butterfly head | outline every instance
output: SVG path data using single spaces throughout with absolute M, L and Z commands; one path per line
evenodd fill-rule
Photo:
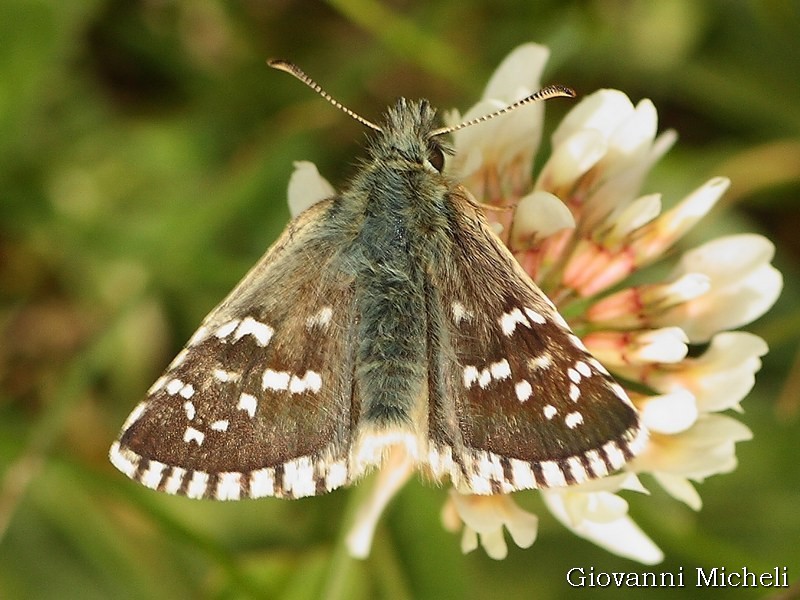
M 445 155 L 454 153 L 440 135 L 435 133 L 435 125 L 436 111 L 427 100 L 411 101 L 401 97 L 386 113 L 383 125 L 377 132 L 370 145 L 370 152 L 373 158 L 382 161 L 403 161 L 421 165 L 428 170 L 441 173 L 444 169 Z

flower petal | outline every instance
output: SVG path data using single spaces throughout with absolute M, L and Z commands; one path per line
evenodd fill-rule
M 665 392 L 681 389 L 689 390 L 696 399 L 699 409 L 704 412 L 716 412 L 732 408 L 740 410 L 739 403 L 751 390 L 755 382 L 755 374 L 761 367 L 760 357 L 768 352 L 767 344 L 758 336 L 745 332 L 723 332 L 713 337 L 707 350 L 700 357 L 688 359 L 677 365 L 665 367 L 650 374 L 648 381 L 655 389 Z
M 707 214 L 730 185 L 728 178 L 717 177 L 710 180 L 691 193 L 677 205 L 651 222 L 637 233 L 637 238 L 632 245 L 638 258 L 638 264 L 644 265 L 660 257 L 663 252 L 670 247 L 702 218 Z
M 509 245 L 512 250 L 520 250 L 528 248 L 532 241 L 542 240 L 559 231 L 568 228 L 574 228 L 575 222 L 572 213 L 561 200 L 551 193 L 538 191 L 529 194 L 521 199 L 517 207 L 511 229 L 511 236 Z
M 712 414 L 700 415 L 691 428 L 675 435 L 652 434 L 643 453 L 634 459 L 628 466 L 638 472 L 658 472 L 686 477 L 700 482 L 710 475 L 728 472 L 736 468 L 735 442 L 751 439 L 752 434 L 748 428 L 740 422 L 726 415 Z
M 630 116 L 620 123 L 609 138 L 610 142 L 608 160 L 614 160 L 620 165 L 616 168 L 624 168 L 631 159 L 636 159 L 650 148 L 657 132 L 657 111 L 650 100 L 644 99 L 637 104 Z
M 536 540 L 538 533 L 538 517 L 521 509 L 518 505 L 512 503 L 506 510 L 510 510 L 508 517 L 507 523 L 513 523 L 513 527 L 507 527 L 510 534 L 515 544 L 521 548 L 527 548 L 533 545 Z
M 527 90 L 525 96 L 538 88 L 542 73 L 550 55 L 549 47 L 533 43 L 526 43 L 512 50 L 493 73 L 483 93 L 483 99 L 490 99 L 516 100 L 521 89 Z
M 462 549 L 465 553 L 477 547 L 477 540 L 480 539 L 480 543 L 490 557 L 497 559 L 505 558 L 507 550 L 502 527 L 507 528 L 513 540 L 519 547 L 526 548 L 533 544 L 536 538 L 538 529 L 538 517 L 520 508 L 509 495 L 482 496 L 462 494 L 453 489 L 449 493 L 448 500 L 443 511 L 443 520 L 452 532 L 454 523 L 453 510 L 463 522 Z
M 366 558 L 369 553 L 377 522 L 388 503 L 406 482 L 414 471 L 414 464 L 403 446 L 390 447 L 388 456 L 379 472 L 368 500 L 359 507 L 355 520 L 345 540 L 350 555 L 356 558 Z
M 627 514 L 628 504 L 623 498 L 611 492 L 606 491 L 586 492 L 582 490 L 573 490 L 568 488 L 563 490 L 554 490 L 549 493 L 560 493 L 563 498 L 563 505 L 571 523 L 576 526 L 586 520 L 600 523 L 611 522 Z
M 557 193 L 567 193 L 576 181 L 598 163 L 607 152 L 608 145 L 603 135 L 595 130 L 584 130 L 575 132 L 557 145 L 554 145 L 552 154 L 544 166 L 535 186 L 536 189 L 544 189 Z
M 649 431 L 665 434 L 675 434 L 686 430 L 696 422 L 699 415 L 696 401 L 693 395 L 687 390 L 678 389 L 674 392 L 666 395 L 649 397 L 641 401 L 635 402 L 641 413 L 643 423 Z
M 496 560 L 502 560 L 506 558 L 508 551 L 502 528 L 496 529 L 480 535 L 480 539 L 481 545 L 489 557 Z
M 702 507 L 702 500 L 696 489 L 686 478 L 674 475 L 663 473 L 654 473 L 653 476 L 662 488 L 670 495 L 678 500 L 683 502 L 695 511 L 699 511 Z
M 631 329 L 653 325 L 655 318 L 663 315 L 666 310 L 707 293 L 711 288 L 709 276 L 698 273 L 688 273 L 673 281 L 657 284 L 647 284 L 621 290 L 596 302 L 587 310 L 586 317 L 589 322 L 617 329 Z
M 307 161 L 298 161 L 294 163 L 295 169 L 291 175 L 288 187 L 288 203 L 291 215 L 295 217 L 315 203 L 335 195 L 335 190 L 327 180 L 320 175 L 314 163 Z
M 552 137 L 553 147 L 558 146 L 575 133 L 584 130 L 594 130 L 600 132 L 604 138 L 608 139 L 619 126 L 630 117 L 634 110 L 633 105 L 627 95 L 620 91 L 609 89 L 603 89 L 585 97 L 570 111 L 557 128 Z
M 605 245 L 614 246 L 633 232 L 655 219 L 661 213 L 661 194 L 650 194 L 639 198 L 635 200 L 621 210 L 612 214 L 608 221 L 612 224 L 612 228 L 606 237 Z
M 461 549 L 463 554 L 466 554 L 475 550 L 478 546 L 478 534 L 472 529 L 468 527 L 464 527 L 462 535 L 461 544 Z
M 572 525 L 567 517 L 562 495 L 546 492 L 542 494 L 546 505 L 554 516 L 577 535 L 594 543 L 612 553 L 646 564 L 656 564 L 662 561 L 664 557 L 663 553 L 637 525 L 627 516 L 620 517 L 614 521 L 603 523 L 597 523 L 585 520 L 576 525 Z
M 678 327 L 667 327 L 656 330 L 644 330 L 628 332 L 612 331 L 597 331 L 584 336 L 583 341 L 593 356 L 611 368 L 616 368 L 655 363 L 675 363 L 684 359 L 688 352 L 687 339 L 683 330 Z
M 658 320 L 663 325 L 678 325 L 686 332 L 692 342 L 705 342 L 718 332 L 737 327 L 750 322 L 764 314 L 776 301 L 781 291 L 783 282 L 781 273 L 769 263 L 774 255 L 774 245 L 762 236 L 754 234 L 739 234 L 716 239 L 684 254 L 675 274 L 677 278 L 686 273 L 700 273 L 708 276 L 711 286 L 708 293 L 675 307 Z
M 541 138 L 544 105 L 538 102 L 522 106 L 500 119 L 494 119 L 453 132 L 453 139 L 456 152 L 450 171 L 460 175 L 462 181 L 478 200 L 487 204 L 498 203 L 498 196 L 523 195 L 530 182 L 530 167 Z M 460 120 L 465 121 L 491 113 L 523 98 L 539 88 L 539 80 L 550 51 L 546 47 L 534 44 L 526 44 L 513 50 L 496 70 L 489 83 L 480 102 L 466 112 Z M 448 123 L 457 116 L 456 112 L 448 114 Z M 506 204 L 514 199 L 506 196 Z M 489 179 L 496 180 L 491 184 L 486 184 Z

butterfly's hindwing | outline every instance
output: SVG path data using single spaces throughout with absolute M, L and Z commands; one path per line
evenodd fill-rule
M 480 494 L 569 485 L 612 473 L 638 452 L 645 440 L 636 412 L 622 388 L 586 350 L 548 300 L 520 269 L 512 255 L 488 228 L 473 203 L 464 196 L 452 194 L 451 256 L 444 265 L 432 265 L 428 310 L 438 318 L 429 331 L 431 382 L 431 469 L 442 474 L 448 470 L 461 490 Z
M 341 242 L 324 232 L 326 220 L 318 218 L 331 204 L 326 201 L 308 211 L 291 226 L 247 276 L 211 314 L 129 418 L 112 450 L 112 459 L 123 472 L 151 488 L 192 497 L 224 499 L 267 496 L 298 497 L 325 492 L 350 482 L 346 454 L 350 443 L 353 359 L 355 353 L 353 278 L 331 267 Z

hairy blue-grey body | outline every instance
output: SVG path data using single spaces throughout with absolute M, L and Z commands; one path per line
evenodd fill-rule
M 388 112 L 384 132 L 375 137 L 369 148 L 370 160 L 330 213 L 343 229 L 350 228 L 351 243 L 344 253 L 343 262 L 352 271 L 357 287 L 358 341 L 355 380 L 361 400 L 360 415 L 367 423 L 379 426 L 403 425 L 412 430 L 425 410 L 425 384 L 428 373 L 427 354 L 426 274 L 422 268 L 443 253 L 436 248 L 448 241 L 445 202 L 448 191 L 447 180 L 430 163 L 431 154 L 441 153 L 438 140 L 429 142 L 428 133 L 433 129 L 435 112 L 426 101 L 412 102 L 402 99 Z

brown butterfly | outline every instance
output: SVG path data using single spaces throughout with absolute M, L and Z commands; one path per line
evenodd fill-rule
M 436 479 L 449 478 L 462 493 L 487 494 L 569 485 L 610 474 L 641 450 L 647 436 L 625 392 L 585 347 L 487 224 L 480 207 L 459 183 L 442 173 L 446 154 L 452 154 L 442 136 L 537 100 L 575 94 L 559 85 L 547 88 L 495 113 L 449 128 L 435 128 L 435 111 L 427 101 L 398 100 L 379 127 L 341 106 L 293 64 L 272 60 L 271 66 L 291 73 L 376 133 L 367 146 L 368 157 L 346 191 L 311 206 L 288 225 L 281 237 L 220 305 L 215 308 L 127 420 L 109 455 L 123 473 L 151 488 L 188 497 L 224 500 L 270 496 L 293 498 L 321 494 L 352 482 L 371 468 L 380 466 L 388 448 L 400 443 L 421 469 Z

